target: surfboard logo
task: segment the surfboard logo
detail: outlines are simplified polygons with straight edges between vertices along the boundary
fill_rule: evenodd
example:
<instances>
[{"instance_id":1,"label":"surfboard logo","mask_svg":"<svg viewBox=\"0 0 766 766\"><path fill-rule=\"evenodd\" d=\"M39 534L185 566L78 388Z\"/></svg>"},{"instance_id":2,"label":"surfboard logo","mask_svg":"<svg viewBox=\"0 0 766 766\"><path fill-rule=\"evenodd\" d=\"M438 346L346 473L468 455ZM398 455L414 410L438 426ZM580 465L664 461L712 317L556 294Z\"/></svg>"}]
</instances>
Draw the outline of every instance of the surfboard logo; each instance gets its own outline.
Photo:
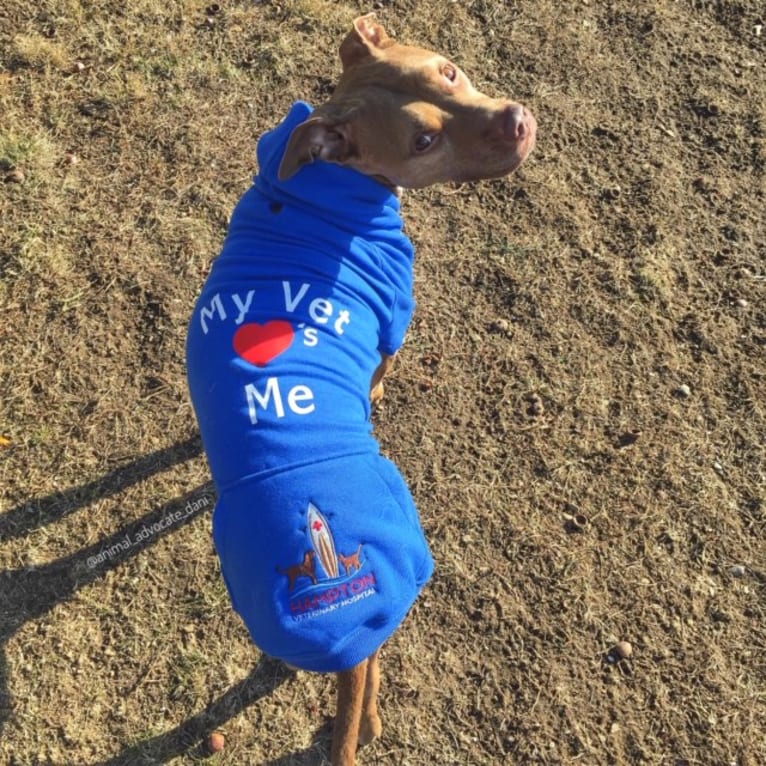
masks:
<instances>
[{"instance_id":1,"label":"surfboard logo","mask_svg":"<svg viewBox=\"0 0 766 766\"><path fill-rule=\"evenodd\" d=\"M320 509L312 503L307 504L307 538L312 548L306 550L300 563L284 568L278 568L279 572L286 577L291 612L296 619L303 619L350 605L377 592L377 583L374 572L365 571L366 559L363 554L364 546L361 542L350 554L339 553L330 523Z\"/></svg>"},{"instance_id":2,"label":"surfboard logo","mask_svg":"<svg viewBox=\"0 0 766 766\"><path fill-rule=\"evenodd\" d=\"M325 572L330 579L336 579L339 575L339 564L333 536L329 524L317 507L309 502L308 507L308 526L313 547L316 554Z\"/></svg>"}]
</instances>

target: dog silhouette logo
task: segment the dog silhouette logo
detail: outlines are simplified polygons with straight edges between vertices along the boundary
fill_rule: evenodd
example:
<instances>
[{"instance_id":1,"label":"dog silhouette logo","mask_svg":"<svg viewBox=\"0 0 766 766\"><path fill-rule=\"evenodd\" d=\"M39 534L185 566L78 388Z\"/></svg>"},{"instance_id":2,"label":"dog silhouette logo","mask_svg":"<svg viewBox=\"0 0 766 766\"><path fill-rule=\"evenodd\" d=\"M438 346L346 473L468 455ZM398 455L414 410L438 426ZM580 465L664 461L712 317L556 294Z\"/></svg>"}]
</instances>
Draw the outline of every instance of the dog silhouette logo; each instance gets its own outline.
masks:
<instances>
[{"instance_id":1,"label":"dog silhouette logo","mask_svg":"<svg viewBox=\"0 0 766 766\"><path fill-rule=\"evenodd\" d=\"M348 556L341 555L340 553L338 557L339 561L343 566L347 575L352 574L353 571L359 571L362 566L360 555L362 550L362 545L360 545L355 553Z\"/></svg>"},{"instance_id":2,"label":"dog silhouette logo","mask_svg":"<svg viewBox=\"0 0 766 766\"><path fill-rule=\"evenodd\" d=\"M288 580L288 589L291 593L295 588L298 578L303 577L310 579L313 584L317 585L316 569L315 562L316 556L313 551L307 551L301 563L288 567L285 569L279 568L279 572L287 576Z\"/></svg>"}]
</instances>

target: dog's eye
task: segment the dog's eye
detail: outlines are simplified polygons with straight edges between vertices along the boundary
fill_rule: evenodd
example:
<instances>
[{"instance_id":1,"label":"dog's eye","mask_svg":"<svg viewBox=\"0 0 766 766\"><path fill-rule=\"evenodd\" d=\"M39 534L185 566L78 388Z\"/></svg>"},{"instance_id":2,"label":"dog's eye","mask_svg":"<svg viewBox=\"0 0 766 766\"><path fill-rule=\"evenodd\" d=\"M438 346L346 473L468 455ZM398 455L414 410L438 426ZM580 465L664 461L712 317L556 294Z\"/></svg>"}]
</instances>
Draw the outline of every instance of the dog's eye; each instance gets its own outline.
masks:
<instances>
[{"instance_id":1,"label":"dog's eye","mask_svg":"<svg viewBox=\"0 0 766 766\"><path fill-rule=\"evenodd\" d=\"M415 149L417 153L423 153L432 147L437 137L437 134L431 133L425 133L418 135L415 141Z\"/></svg>"},{"instance_id":2,"label":"dog's eye","mask_svg":"<svg viewBox=\"0 0 766 766\"><path fill-rule=\"evenodd\" d=\"M442 72L445 78L453 84L457 79L458 73L457 69L454 65L450 64L446 64L443 69Z\"/></svg>"}]
</instances>

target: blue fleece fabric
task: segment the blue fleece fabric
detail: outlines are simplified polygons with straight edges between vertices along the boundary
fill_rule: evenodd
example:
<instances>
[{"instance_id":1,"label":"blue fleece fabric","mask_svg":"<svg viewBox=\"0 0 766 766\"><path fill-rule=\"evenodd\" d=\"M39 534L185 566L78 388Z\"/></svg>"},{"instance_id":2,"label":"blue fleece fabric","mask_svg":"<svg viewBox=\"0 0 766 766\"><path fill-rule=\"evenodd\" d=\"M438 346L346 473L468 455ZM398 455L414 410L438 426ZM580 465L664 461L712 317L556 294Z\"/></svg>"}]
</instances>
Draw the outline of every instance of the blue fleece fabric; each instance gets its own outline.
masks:
<instances>
[{"instance_id":1,"label":"blue fleece fabric","mask_svg":"<svg viewBox=\"0 0 766 766\"><path fill-rule=\"evenodd\" d=\"M381 455L370 424L369 385L382 353L393 354L401 344L412 314L413 247L403 232L398 198L381 184L353 170L317 160L283 183L276 174L292 130L311 115L311 107L299 101L280 125L259 140L257 152L260 171L234 211L222 253L214 263L190 321L187 356L190 391L218 495L213 522L214 539L233 604L261 650L304 669L326 672L348 669L372 654L397 628L433 571L433 564L410 492L396 467Z\"/></svg>"}]
</instances>

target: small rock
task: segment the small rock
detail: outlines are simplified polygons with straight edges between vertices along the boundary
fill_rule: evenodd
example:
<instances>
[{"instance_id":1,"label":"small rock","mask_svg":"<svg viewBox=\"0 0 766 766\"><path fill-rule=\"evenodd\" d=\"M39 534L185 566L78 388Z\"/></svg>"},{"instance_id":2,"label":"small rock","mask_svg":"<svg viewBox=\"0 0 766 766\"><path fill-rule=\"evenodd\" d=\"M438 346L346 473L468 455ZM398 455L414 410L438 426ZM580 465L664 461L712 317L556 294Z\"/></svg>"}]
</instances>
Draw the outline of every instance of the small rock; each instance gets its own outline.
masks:
<instances>
[{"instance_id":1,"label":"small rock","mask_svg":"<svg viewBox=\"0 0 766 766\"><path fill-rule=\"evenodd\" d=\"M507 319L503 318L497 318L492 322L491 327L492 331L501 333L507 335L511 335L512 331L510 323Z\"/></svg>"},{"instance_id":2,"label":"small rock","mask_svg":"<svg viewBox=\"0 0 766 766\"><path fill-rule=\"evenodd\" d=\"M749 304L747 300L743 298L738 298L736 302L739 307L744 308L748 307Z\"/></svg>"},{"instance_id":3,"label":"small rock","mask_svg":"<svg viewBox=\"0 0 766 766\"><path fill-rule=\"evenodd\" d=\"M733 577L739 578L744 577L746 573L746 567L742 565L733 565L730 570Z\"/></svg>"},{"instance_id":4,"label":"small rock","mask_svg":"<svg viewBox=\"0 0 766 766\"><path fill-rule=\"evenodd\" d=\"M683 398L687 398L691 396L691 388L686 384L681 384L676 390L677 395Z\"/></svg>"},{"instance_id":5,"label":"small rock","mask_svg":"<svg viewBox=\"0 0 766 766\"><path fill-rule=\"evenodd\" d=\"M633 650L632 645L627 641L622 640L618 642L611 650L610 653L617 661L630 658L632 656Z\"/></svg>"},{"instance_id":6,"label":"small rock","mask_svg":"<svg viewBox=\"0 0 766 766\"><path fill-rule=\"evenodd\" d=\"M67 152L64 156L64 160L65 164L69 165L73 165L79 163L79 157L75 153L71 152Z\"/></svg>"},{"instance_id":7,"label":"small rock","mask_svg":"<svg viewBox=\"0 0 766 766\"><path fill-rule=\"evenodd\" d=\"M211 751L215 753L223 751L225 744L225 738L222 732L218 731L215 731L210 734L208 741L208 744Z\"/></svg>"},{"instance_id":8,"label":"small rock","mask_svg":"<svg viewBox=\"0 0 766 766\"><path fill-rule=\"evenodd\" d=\"M76 73L80 73L85 70L86 66L82 61L76 60L72 66L72 70Z\"/></svg>"}]
</instances>

